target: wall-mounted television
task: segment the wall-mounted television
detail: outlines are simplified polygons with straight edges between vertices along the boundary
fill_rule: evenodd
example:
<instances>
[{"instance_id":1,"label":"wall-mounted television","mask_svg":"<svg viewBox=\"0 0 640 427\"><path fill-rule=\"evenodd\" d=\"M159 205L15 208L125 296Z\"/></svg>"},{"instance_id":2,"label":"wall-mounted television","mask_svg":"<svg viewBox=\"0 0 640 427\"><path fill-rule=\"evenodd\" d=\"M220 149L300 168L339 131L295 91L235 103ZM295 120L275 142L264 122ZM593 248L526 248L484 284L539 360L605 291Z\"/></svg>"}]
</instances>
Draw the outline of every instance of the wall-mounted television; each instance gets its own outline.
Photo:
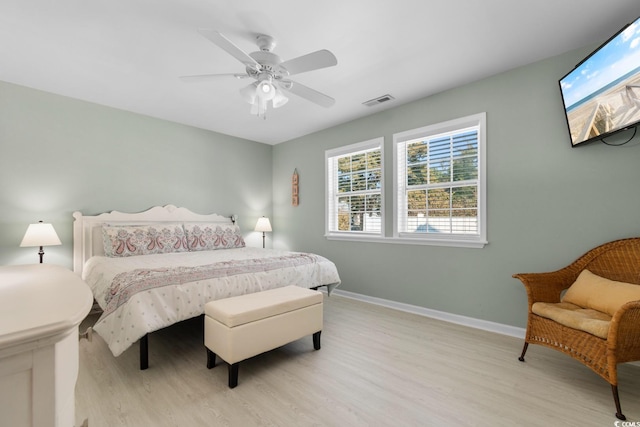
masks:
<instances>
[{"instance_id":1,"label":"wall-mounted television","mask_svg":"<svg viewBox=\"0 0 640 427\"><path fill-rule=\"evenodd\" d=\"M640 125L640 17L633 22L627 25L594 51L559 81L572 147L604 138L618 132Z\"/></svg>"}]
</instances>

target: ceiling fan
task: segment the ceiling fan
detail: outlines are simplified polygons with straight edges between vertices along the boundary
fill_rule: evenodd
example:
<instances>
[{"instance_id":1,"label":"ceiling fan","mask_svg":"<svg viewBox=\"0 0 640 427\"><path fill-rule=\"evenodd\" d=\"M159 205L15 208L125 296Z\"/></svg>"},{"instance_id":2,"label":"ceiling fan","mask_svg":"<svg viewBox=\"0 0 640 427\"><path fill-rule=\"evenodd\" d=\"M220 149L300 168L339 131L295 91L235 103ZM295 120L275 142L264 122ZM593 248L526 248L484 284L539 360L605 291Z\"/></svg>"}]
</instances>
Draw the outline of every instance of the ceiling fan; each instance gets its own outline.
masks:
<instances>
[{"instance_id":1,"label":"ceiling fan","mask_svg":"<svg viewBox=\"0 0 640 427\"><path fill-rule=\"evenodd\" d=\"M241 79L246 78L253 78L254 82L240 90L241 95L251 106L251 113L266 119L267 106L270 101L273 108L279 108L288 102L288 98L284 93L292 93L316 104L327 108L336 103L334 99L309 87L293 81L288 77L306 72L337 65L337 58L329 50L320 50L285 61L272 51L276 44L275 39L267 35L258 35L255 42L260 50L247 54L218 31L199 28L198 32L245 65L245 73L211 74L184 76L180 77L183 82L197 82L231 76Z\"/></svg>"}]
</instances>

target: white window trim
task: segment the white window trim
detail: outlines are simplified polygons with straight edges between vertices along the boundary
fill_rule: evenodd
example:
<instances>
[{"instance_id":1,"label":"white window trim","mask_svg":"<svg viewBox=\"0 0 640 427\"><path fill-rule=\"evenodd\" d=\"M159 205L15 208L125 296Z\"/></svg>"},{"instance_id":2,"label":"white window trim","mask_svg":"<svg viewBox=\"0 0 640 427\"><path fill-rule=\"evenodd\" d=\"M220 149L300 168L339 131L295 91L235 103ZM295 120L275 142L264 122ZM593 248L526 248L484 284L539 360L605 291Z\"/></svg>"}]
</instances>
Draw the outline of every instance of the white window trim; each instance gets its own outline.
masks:
<instances>
[{"instance_id":1,"label":"white window trim","mask_svg":"<svg viewBox=\"0 0 640 427\"><path fill-rule=\"evenodd\" d=\"M367 242L384 240L385 232L385 207L384 162L384 137L379 137L373 139L328 150L325 150L325 237L329 240L363 241ZM381 217L381 229L379 233L346 231L331 231L329 228L329 219L330 211L329 201L331 181L334 177L330 177L328 169L328 163L330 158L375 148L380 148L381 166L381 209L380 213Z\"/></svg>"},{"instance_id":2,"label":"white window trim","mask_svg":"<svg viewBox=\"0 0 640 427\"><path fill-rule=\"evenodd\" d=\"M393 204L393 238L387 240L391 243L396 243L474 248L483 248L488 242L486 236L487 232L486 219L487 195L486 186L486 112L476 114L440 123L393 134L393 187L394 191ZM399 189L398 154L398 145L407 141L431 135L449 132L473 126L479 126L478 157L479 166L478 187L478 222L480 226L480 233L476 236L452 235L439 235L425 234L417 235L399 232L399 217L398 212L400 195Z\"/></svg>"},{"instance_id":3,"label":"white window trim","mask_svg":"<svg viewBox=\"0 0 640 427\"><path fill-rule=\"evenodd\" d=\"M488 242L479 242L467 240L457 240L450 238L447 240L442 239L438 241L435 239L413 238L368 236L364 235L354 235L354 233L348 233L344 235L338 235L337 233L333 233L325 236L328 240L334 240L355 242L372 243L400 244L405 245L439 246L444 247L480 248L484 247Z\"/></svg>"}]
</instances>

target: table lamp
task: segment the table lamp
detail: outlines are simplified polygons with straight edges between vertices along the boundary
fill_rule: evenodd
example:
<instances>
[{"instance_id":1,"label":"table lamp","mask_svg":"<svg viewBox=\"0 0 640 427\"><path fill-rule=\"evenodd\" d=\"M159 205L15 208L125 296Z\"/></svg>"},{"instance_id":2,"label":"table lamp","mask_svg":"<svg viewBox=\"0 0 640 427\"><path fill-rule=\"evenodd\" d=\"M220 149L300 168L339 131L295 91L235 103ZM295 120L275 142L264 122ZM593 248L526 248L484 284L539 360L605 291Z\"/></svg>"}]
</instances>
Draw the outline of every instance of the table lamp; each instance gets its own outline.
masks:
<instances>
[{"instance_id":1,"label":"table lamp","mask_svg":"<svg viewBox=\"0 0 640 427\"><path fill-rule=\"evenodd\" d=\"M40 222L29 225L21 243L19 247L30 247L39 246L39 253L40 263L43 263L43 254L44 256L43 246L61 245L61 242L52 225L53 224Z\"/></svg>"},{"instance_id":2,"label":"table lamp","mask_svg":"<svg viewBox=\"0 0 640 427\"><path fill-rule=\"evenodd\" d=\"M255 230L255 231L262 232L263 234L263 248L265 248L265 233L268 232L272 232L272 228L270 222L268 218L263 216L263 217L259 218L256 225Z\"/></svg>"}]
</instances>

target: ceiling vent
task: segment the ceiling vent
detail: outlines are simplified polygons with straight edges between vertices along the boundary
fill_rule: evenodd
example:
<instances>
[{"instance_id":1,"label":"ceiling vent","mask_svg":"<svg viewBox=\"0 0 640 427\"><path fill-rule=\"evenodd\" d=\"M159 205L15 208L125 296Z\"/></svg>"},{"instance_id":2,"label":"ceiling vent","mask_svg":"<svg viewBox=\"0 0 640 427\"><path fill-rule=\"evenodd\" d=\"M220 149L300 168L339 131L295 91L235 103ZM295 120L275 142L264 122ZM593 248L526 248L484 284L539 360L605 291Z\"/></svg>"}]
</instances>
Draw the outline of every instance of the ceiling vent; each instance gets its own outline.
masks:
<instances>
[{"instance_id":1,"label":"ceiling vent","mask_svg":"<svg viewBox=\"0 0 640 427\"><path fill-rule=\"evenodd\" d=\"M369 107L373 106L389 101L396 99L392 96L388 94L381 96L377 98L372 99L362 103L364 105Z\"/></svg>"}]
</instances>

